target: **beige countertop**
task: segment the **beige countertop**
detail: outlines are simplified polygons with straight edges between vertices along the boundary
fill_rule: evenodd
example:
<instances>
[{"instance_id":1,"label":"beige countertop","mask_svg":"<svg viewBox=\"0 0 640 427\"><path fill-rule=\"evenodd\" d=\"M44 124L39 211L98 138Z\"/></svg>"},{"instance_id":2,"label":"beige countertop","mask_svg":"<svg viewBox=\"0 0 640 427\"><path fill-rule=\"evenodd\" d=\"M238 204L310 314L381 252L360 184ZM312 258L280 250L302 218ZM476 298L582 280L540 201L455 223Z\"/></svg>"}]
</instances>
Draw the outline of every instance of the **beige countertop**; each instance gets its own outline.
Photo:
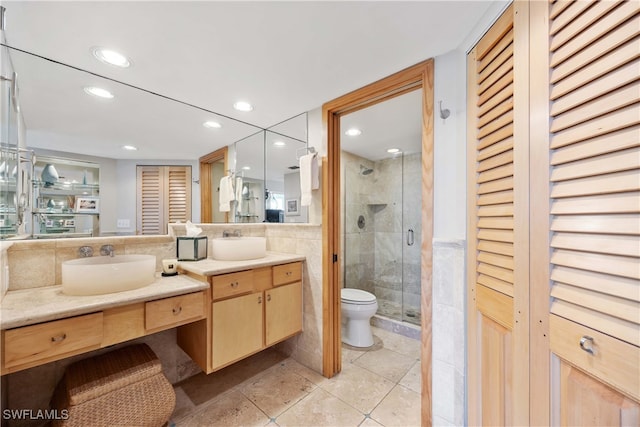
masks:
<instances>
[{"instance_id":1,"label":"beige countertop","mask_svg":"<svg viewBox=\"0 0 640 427\"><path fill-rule=\"evenodd\" d=\"M299 261L304 261L306 257L301 255L273 252L267 252L266 256L262 258L252 260L236 261L221 261L210 259L206 259L198 261L183 261L179 262L179 268L194 274L205 276L215 275L275 265Z\"/></svg>"},{"instance_id":2,"label":"beige countertop","mask_svg":"<svg viewBox=\"0 0 640 427\"><path fill-rule=\"evenodd\" d=\"M155 282L145 287L133 290L108 294L85 296L74 296L62 294L62 285L34 288L10 291L5 294L0 305L0 330L8 329L95 312L110 308L200 291L208 288L208 283L194 279L184 274L171 277L162 277L157 273ZM197 275L208 276L305 260L304 256L284 253L268 252L266 257L254 260L236 261L220 261L209 259L191 262L185 261L179 262L179 268Z\"/></svg>"},{"instance_id":3,"label":"beige countertop","mask_svg":"<svg viewBox=\"0 0 640 427\"><path fill-rule=\"evenodd\" d=\"M171 277L161 277L158 272L156 281L149 285L138 289L108 294L85 296L73 296L63 294L61 285L10 291L5 294L0 305L0 326L2 330L99 311L106 309L145 301L149 301L199 291L208 288L208 284L191 278L186 275L179 275Z\"/></svg>"}]
</instances>

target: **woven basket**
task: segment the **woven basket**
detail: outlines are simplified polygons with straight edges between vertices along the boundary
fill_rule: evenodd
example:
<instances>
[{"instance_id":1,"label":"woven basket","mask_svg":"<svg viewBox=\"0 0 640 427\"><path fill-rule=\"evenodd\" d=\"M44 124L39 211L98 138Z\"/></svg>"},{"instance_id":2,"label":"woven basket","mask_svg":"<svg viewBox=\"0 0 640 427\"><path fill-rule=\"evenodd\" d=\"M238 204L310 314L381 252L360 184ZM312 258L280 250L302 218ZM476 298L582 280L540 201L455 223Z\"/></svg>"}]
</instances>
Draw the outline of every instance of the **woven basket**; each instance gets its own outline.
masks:
<instances>
[{"instance_id":1,"label":"woven basket","mask_svg":"<svg viewBox=\"0 0 640 427\"><path fill-rule=\"evenodd\" d=\"M163 374L160 363L153 351L144 343L127 347L80 361L68 366L62 379L55 390L51 405L53 409L68 411L68 419L54 421L53 426L75 427L96 426L161 426L168 421L175 406L175 393L172 386Z\"/></svg>"}]
</instances>

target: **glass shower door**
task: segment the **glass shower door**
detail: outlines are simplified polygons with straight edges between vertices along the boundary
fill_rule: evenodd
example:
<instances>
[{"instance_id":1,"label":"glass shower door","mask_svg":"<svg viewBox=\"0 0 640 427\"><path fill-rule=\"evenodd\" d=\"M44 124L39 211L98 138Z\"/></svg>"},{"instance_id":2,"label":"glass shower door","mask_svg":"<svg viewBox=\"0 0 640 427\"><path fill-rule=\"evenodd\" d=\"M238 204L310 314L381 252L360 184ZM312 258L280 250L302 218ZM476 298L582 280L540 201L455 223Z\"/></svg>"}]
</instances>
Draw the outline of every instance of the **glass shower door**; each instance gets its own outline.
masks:
<instances>
[{"instance_id":1,"label":"glass shower door","mask_svg":"<svg viewBox=\"0 0 640 427\"><path fill-rule=\"evenodd\" d=\"M402 294L402 320L409 323L420 325L421 321L421 219L422 210L421 171L421 153L403 155L403 162L402 173L404 178L402 187L403 199L402 217L404 236L405 237L402 248L402 281L403 285Z\"/></svg>"}]
</instances>

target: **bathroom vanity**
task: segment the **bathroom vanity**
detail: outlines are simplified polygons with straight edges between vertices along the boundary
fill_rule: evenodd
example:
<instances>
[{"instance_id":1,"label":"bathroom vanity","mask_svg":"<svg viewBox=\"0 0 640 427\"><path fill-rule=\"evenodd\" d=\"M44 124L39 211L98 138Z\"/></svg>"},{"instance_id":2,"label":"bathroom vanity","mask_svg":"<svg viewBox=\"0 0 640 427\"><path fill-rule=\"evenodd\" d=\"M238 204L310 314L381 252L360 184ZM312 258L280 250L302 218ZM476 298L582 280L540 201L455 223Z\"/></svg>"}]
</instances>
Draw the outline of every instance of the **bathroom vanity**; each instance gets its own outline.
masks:
<instances>
[{"instance_id":1,"label":"bathroom vanity","mask_svg":"<svg viewBox=\"0 0 640 427\"><path fill-rule=\"evenodd\" d=\"M6 294L2 302L0 373L4 375L130 340L167 329L178 327L178 344L207 374L302 332L302 256L283 254L269 253L264 258L248 261L216 261L209 259L196 262L179 262L180 275L173 277L158 277L153 284L135 290L110 294L86 296L71 296L63 294L60 286L55 286L11 291Z\"/></svg>"},{"instance_id":2,"label":"bathroom vanity","mask_svg":"<svg viewBox=\"0 0 640 427\"><path fill-rule=\"evenodd\" d=\"M61 286L57 286L11 291L6 294L2 302L2 346L0 372L4 375L133 339L205 318L204 299L206 285L190 278L178 276L170 278L159 278L148 286L133 291L91 296L69 296L62 293Z\"/></svg>"}]
</instances>

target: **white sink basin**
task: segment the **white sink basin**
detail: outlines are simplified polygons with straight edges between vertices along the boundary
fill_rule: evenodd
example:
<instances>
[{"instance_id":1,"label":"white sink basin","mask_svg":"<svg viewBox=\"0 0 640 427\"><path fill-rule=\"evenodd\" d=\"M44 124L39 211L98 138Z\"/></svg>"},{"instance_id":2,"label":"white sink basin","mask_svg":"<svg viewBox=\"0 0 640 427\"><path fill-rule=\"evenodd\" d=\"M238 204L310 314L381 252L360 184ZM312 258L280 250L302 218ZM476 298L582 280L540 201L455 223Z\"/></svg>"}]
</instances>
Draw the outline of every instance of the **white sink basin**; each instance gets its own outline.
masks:
<instances>
[{"instance_id":1,"label":"white sink basin","mask_svg":"<svg viewBox=\"0 0 640 427\"><path fill-rule=\"evenodd\" d=\"M155 280L156 258L152 255L117 255L113 256L100 256L70 260L62 263L62 290L65 295L98 295L125 291L139 288L149 285Z\"/></svg>"},{"instance_id":2,"label":"white sink basin","mask_svg":"<svg viewBox=\"0 0 640 427\"><path fill-rule=\"evenodd\" d=\"M211 257L216 260L235 261L248 260L262 258L266 256L266 238L262 237L227 237L225 238L215 238L211 240Z\"/></svg>"}]
</instances>

